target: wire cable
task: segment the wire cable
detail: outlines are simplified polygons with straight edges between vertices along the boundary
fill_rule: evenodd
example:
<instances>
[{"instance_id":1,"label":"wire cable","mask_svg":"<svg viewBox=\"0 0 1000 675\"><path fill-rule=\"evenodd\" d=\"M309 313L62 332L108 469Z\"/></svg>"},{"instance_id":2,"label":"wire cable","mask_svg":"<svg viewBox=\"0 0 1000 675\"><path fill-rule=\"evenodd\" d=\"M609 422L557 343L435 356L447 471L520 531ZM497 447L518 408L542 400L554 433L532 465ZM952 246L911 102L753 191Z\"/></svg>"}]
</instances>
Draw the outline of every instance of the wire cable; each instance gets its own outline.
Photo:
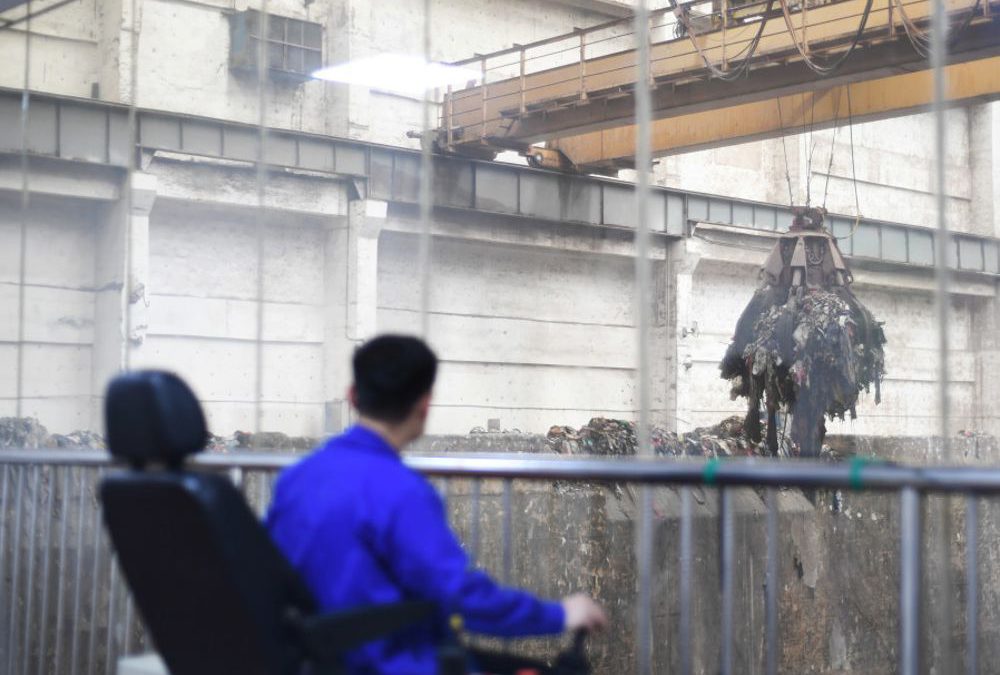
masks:
<instances>
[{"instance_id":1,"label":"wire cable","mask_svg":"<svg viewBox=\"0 0 1000 675\"><path fill-rule=\"evenodd\" d=\"M848 49L828 64L821 64L816 61L808 54L808 46L798 40L795 35L795 29L792 24L791 15L787 0L779 0L786 25L793 43L806 64L810 69L822 76L827 76L834 72L849 58L860 41L867 24L874 0L867 0L858 29L855 34Z\"/></svg>"},{"instance_id":2,"label":"wire cable","mask_svg":"<svg viewBox=\"0 0 1000 675\"><path fill-rule=\"evenodd\" d=\"M789 166L785 130L782 113L780 97L775 99L777 107L781 134L782 147L784 156L785 174L788 189L789 199L789 206L793 206L794 202L791 180L789 170Z\"/></svg>"},{"instance_id":3,"label":"wire cable","mask_svg":"<svg viewBox=\"0 0 1000 675\"><path fill-rule=\"evenodd\" d=\"M676 16L686 29L686 34L708 70L716 78L725 81L735 81L748 73L750 65L766 26L768 19L772 12L774 0L768 0L767 8L762 17L757 32L745 49L746 55L737 68L730 70L723 70L711 63L696 40L696 36L685 11L677 6L675 0L669 0ZM722 17L723 21L727 21L727 17Z\"/></svg>"},{"instance_id":4,"label":"wire cable","mask_svg":"<svg viewBox=\"0 0 1000 675\"><path fill-rule=\"evenodd\" d=\"M832 171L837 133L839 129L838 122L840 104L841 100L840 89L838 89L838 95L834 110L833 131L831 139L831 144L828 165L825 178L825 183L823 196L822 209L826 209L830 176Z\"/></svg>"},{"instance_id":5,"label":"wire cable","mask_svg":"<svg viewBox=\"0 0 1000 675\"><path fill-rule=\"evenodd\" d=\"M856 171L855 155L853 129L853 117L850 84L846 85L848 108L848 121L850 141L850 152L853 186L855 198L855 204L856 212L854 225L849 233L840 237L834 237L838 240L848 239L854 236L859 229L861 218L861 213Z\"/></svg>"}]
</instances>

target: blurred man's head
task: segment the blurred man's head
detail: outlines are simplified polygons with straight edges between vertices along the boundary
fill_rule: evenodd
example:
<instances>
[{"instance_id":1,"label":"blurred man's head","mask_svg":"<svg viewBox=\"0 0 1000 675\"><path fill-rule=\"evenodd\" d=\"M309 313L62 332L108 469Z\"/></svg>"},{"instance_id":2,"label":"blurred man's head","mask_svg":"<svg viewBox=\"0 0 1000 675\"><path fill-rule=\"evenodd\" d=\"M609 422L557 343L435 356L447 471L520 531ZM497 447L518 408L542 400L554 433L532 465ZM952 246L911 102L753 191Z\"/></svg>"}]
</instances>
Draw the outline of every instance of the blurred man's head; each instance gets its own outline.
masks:
<instances>
[{"instance_id":1,"label":"blurred man's head","mask_svg":"<svg viewBox=\"0 0 1000 675\"><path fill-rule=\"evenodd\" d=\"M365 421L377 423L394 431L395 441L408 442L420 436L423 432L429 408L431 392L437 372L437 358L427 345L418 338L398 335L384 335L375 338L358 347L353 358L353 382L350 394L351 402Z\"/></svg>"}]
</instances>

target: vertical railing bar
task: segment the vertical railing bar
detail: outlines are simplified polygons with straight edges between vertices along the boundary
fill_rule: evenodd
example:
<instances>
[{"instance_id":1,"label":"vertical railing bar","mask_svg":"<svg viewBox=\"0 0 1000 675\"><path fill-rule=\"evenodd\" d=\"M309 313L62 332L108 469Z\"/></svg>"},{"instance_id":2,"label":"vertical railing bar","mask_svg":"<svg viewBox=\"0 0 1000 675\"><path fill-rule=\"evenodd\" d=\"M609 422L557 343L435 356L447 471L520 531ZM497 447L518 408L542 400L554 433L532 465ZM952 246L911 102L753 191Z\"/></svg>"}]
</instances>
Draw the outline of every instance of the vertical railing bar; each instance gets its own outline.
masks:
<instances>
[{"instance_id":1,"label":"vertical railing bar","mask_svg":"<svg viewBox=\"0 0 1000 675\"><path fill-rule=\"evenodd\" d=\"M503 483L502 504L503 511L502 526L502 578L504 584L511 584L512 555L511 549L512 525L512 481L506 478Z\"/></svg>"},{"instance_id":2,"label":"vertical railing bar","mask_svg":"<svg viewBox=\"0 0 1000 675\"><path fill-rule=\"evenodd\" d=\"M721 553L720 557L721 567L722 612L721 623L721 663L720 672L724 675L733 675L734 603L734 532L732 494L730 488L721 488Z\"/></svg>"},{"instance_id":3,"label":"vertical railing bar","mask_svg":"<svg viewBox=\"0 0 1000 675\"><path fill-rule=\"evenodd\" d=\"M90 631L88 642L88 665L87 669L88 675L96 675L97 624L99 595L99 576L101 567L102 527L99 509L95 504L93 522L94 527L93 548L93 561L91 579ZM104 474L104 469L99 467L95 480L95 494Z\"/></svg>"},{"instance_id":4,"label":"vertical railing bar","mask_svg":"<svg viewBox=\"0 0 1000 675\"><path fill-rule=\"evenodd\" d=\"M61 667L63 640L62 634L64 627L64 599L67 551L68 524L70 513L69 502L72 467L66 466L63 473L63 480L59 545L59 561L57 565L55 641L53 664L54 673L62 673Z\"/></svg>"},{"instance_id":5,"label":"vertical railing bar","mask_svg":"<svg viewBox=\"0 0 1000 675\"><path fill-rule=\"evenodd\" d=\"M452 148L454 132L453 131L453 109L454 105L453 98L453 90L452 85L449 84L446 89L446 113L445 117L447 126L446 131L446 139L448 148Z\"/></svg>"},{"instance_id":6,"label":"vertical railing bar","mask_svg":"<svg viewBox=\"0 0 1000 675\"><path fill-rule=\"evenodd\" d=\"M634 245L635 249L635 317L637 393L638 412L636 421L637 453L641 458L653 455L650 436L650 323L651 278L648 253L650 246L649 223L650 172L652 165L650 144L652 119L649 14L647 0L637 0L634 11L636 60L635 114L636 126L635 165L637 176L635 192L636 222ZM651 620L653 523L652 518L652 486L644 485L642 489L641 522L637 532L636 553L639 566L639 581L637 666L640 675L649 675L652 671L652 629Z\"/></svg>"},{"instance_id":7,"label":"vertical railing bar","mask_svg":"<svg viewBox=\"0 0 1000 675\"><path fill-rule=\"evenodd\" d=\"M768 488L766 496L767 504L767 514L766 518L767 538L766 605L765 609L766 629L766 675L777 675L778 669L778 588L779 580L778 537L778 515L777 492L775 488Z\"/></svg>"},{"instance_id":8,"label":"vertical railing bar","mask_svg":"<svg viewBox=\"0 0 1000 675\"><path fill-rule=\"evenodd\" d=\"M2 495L0 495L0 608L6 607L7 598L6 590L7 567L6 533L8 526L8 479L9 467L4 463L2 477ZM6 659L6 653L0 649L0 658ZM11 598L14 598L13 589L11 593ZM7 648L12 650L12 646L8 645Z\"/></svg>"},{"instance_id":9,"label":"vertical railing bar","mask_svg":"<svg viewBox=\"0 0 1000 675\"><path fill-rule=\"evenodd\" d=\"M240 466L232 466L229 471L229 475L230 479L236 488L242 492L244 487L244 469Z\"/></svg>"},{"instance_id":10,"label":"vertical railing bar","mask_svg":"<svg viewBox=\"0 0 1000 675\"><path fill-rule=\"evenodd\" d=\"M126 593L125 604L125 614L124 623L125 631L123 643L123 654L128 656L131 652L131 646L133 615L133 604L131 594Z\"/></svg>"},{"instance_id":11,"label":"vertical railing bar","mask_svg":"<svg viewBox=\"0 0 1000 675\"><path fill-rule=\"evenodd\" d=\"M433 180L432 129L430 96L437 100L438 91L426 86L422 94L421 164L419 190L420 233L418 243L418 270L420 282L420 335L425 341L429 335L431 240L431 223ZM431 63L431 12L432 0L425 0L424 5L423 38L423 54L425 63Z\"/></svg>"},{"instance_id":12,"label":"vertical railing bar","mask_svg":"<svg viewBox=\"0 0 1000 675\"><path fill-rule=\"evenodd\" d=\"M60 473L59 469L53 465L50 472L48 499L44 521L46 526L46 534L44 541L42 572L41 613L39 623L39 647L36 672L40 675L44 674L48 643L48 611L50 590L52 525L53 517L53 504L55 497L56 476ZM62 472L69 471L65 467Z\"/></svg>"},{"instance_id":13,"label":"vertical railing bar","mask_svg":"<svg viewBox=\"0 0 1000 675\"><path fill-rule=\"evenodd\" d=\"M112 657L115 653L114 647L115 639L115 626L118 577L118 571L116 557L113 552L109 556L110 563L109 568L108 604L105 661L105 675L114 675L117 658Z\"/></svg>"},{"instance_id":14,"label":"vertical railing bar","mask_svg":"<svg viewBox=\"0 0 1000 675\"><path fill-rule=\"evenodd\" d=\"M681 509L680 534L679 597L679 609L680 615L678 637L679 641L680 671L681 675L692 675L693 665L692 633L691 629L692 623L691 587L692 582L693 538L693 521L691 488L683 485L680 489Z\"/></svg>"},{"instance_id":15,"label":"vertical railing bar","mask_svg":"<svg viewBox=\"0 0 1000 675\"><path fill-rule=\"evenodd\" d=\"M900 642L899 646L900 660L900 675L917 675L919 671L919 628L920 596L919 588L920 580L920 547L921 531L920 518L921 498L915 487L908 486L901 489L900 506L901 511L900 526L901 569L900 574Z\"/></svg>"},{"instance_id":16,"label":"vertical railing bar","mask_svg":"<svg viewBox=\"0 0 1000 675\"><path fill-rule=\"evenodd\" d=\"M256 278L255 351L255 400L254 404L255 422L254 431L260 434L263 418L263 387L265 286L264 269L265 258L264 245L266 220L265 215L267 171L267 160L266 97L268 62L269 55L266 48L268 36L268 0L261 0L260 14L258 23L257 66L257 137L258 147L255 177L256 196L255 227Z\"/></svg>"},{"instance_id":17,"label":"vertical railing bar","mask_svg":"<svg viewBox=\"0 0 1000 675\"><path fill-rule=\"evenodd\" d=\"M15 639L16 616L18 603L18 588L20 561L22 508L24 484L24 474L27 465L18 467L17 486L15 493L14 537L12 537L13 555L11 581L11 595L9 601L10 612L9 616L8 635L7 673L13 673L15 666L15 653L17 649L17 643Z\"/></svg>"},{"instance_id":18,"label":"vertical railing bar","mask_svg":"<svg viewBox=\"0 0 1000 675\"><path fill-rule=\"evenodd\" d=\"M77 622L81 614L82 594L83 556L85 521L85 515L87 511L87 480L86 476L88 472L81 467L79 474L78 526L77 535L76 558L73 587L74 587L73 620ZM78 625L72 632L70 656L71 675L77 675L79 671L79 642L80 630Z\"/></svg>"},{"instance_id":19,"label":"vertical railing bar","mask_svg":"<svg viewBox=\"0 0 1000 675\"><path fill-rule=\"evenodd\" d=\"M526 85L525 81L526 69L526 50L522 47L520 51L519 91L520 101L520 111L522 114L526 112ZM485 85L485 78L484 80L484 87Z\"/></svg>"},{"instance_id":20,"label":"vertical railing bar","mask_svg":"<svg viewBox=\"0 0 1000 675\"><path fill-rule=\"evenodd\" d=\"M18 311L16 358L17 362L15 413L16 418L23 418L23 406L25 374L25 349L26 323L27 247L28 223L30 204L30 177L28 153L30 94L32 11L32 0L27 0L25 8L26 23L24 30L24 53L23 88L21 93L20 126L21 145L20 151L21 187L19 230ZM11 654L15 645L10 645Z\"/></svg>"},{"instance_id":21,"label":"vertical railing bar","mask_svg":"<svg viewBox=\"0 0 1000 675\"><path fill-rule=\"evenodd\" d=\"M473 479L470 510L470 557L474 566L478 561L480 540L480 511L481 489L481 480L477 478Z\"/></svg>"},{"instance_id":22,"label":"vertical railing bar","mask_svg":"<svg viewBox=\"0 0 1000 675\"><path fill-rule=\"evenodd\" d=\"M486 134L487 104L487 60L484 56L481 61L481 74L482 78L481 87L481 121L480 138L485 138ZM522 83L522 93L524 88Z\"/></svg>"},{"instance_id":23,"label":"vertical railing bar","mask_svg":"<svg viewBox=\"0 0 1000 675\"><path fill-rule=\"evenodd\" d=\"M930 65L933 72L933 118L934 122L933 187L936 232L938 236L936 275L936 311L938 346L938 415L941 458L948 462L951 458L950 443L950 334L950 297L951 271L946 253L953 241L949 234L946 185L947 122L946 115L947 76L944 69L947 63L949 21L944 0L931 0ZM942 499L943 503L935 511L935 531L938 537L934 547L940 576L938 588L943 589L936 604L940 651L935 665L944 672L957 672L951 630L954 614L952 594L951 538L952 526L950 498L946 495Z\"/></svg>"},{"instance_id":24,"label":"vertical railing bar","mask_svg":"<svg viewBox=\"0 0 1000 675\"><path fill-rule=\"evenodd\" d=\"M122 195L125 217L124 239L123 243L125 264L123 278L124 291L120 296L126 333L131 336L134 327L133 320L133 292L136 280L134 276L135 266L135 252L132 241L133 233L133 189L136 167L137 141L138 65L138 47L137 0L131 0L130 5L129 55L130 63L129 76L130 98L128 102L126 164L125 188ZM122 340L120 358L122 370L130 370L132 352L130 340Z\"/></svg>"},{"instance_id":25,"label":"vertical railing bar","mask_svg":"<svg viewBox=\"0 0 1000 675\"><path fill-rule=\"evenodd\" d=\"M26 540L28 548L27 573L25 591L25 607L23 632L21 636L22 653L21 672L27 675L30 665L32 631L31 626L33 617L34 603L35 560L37 547L38 513L38 500L40 481L41 465L33 465L31 496L29 517L30 523Z\"/></svg>"},{"instance_id":26,"label":"vertical railing bar","mask_svg":"<svg viewBox=\"0 0 1000 675\"><path fill-rule=\"evenodd\" d=\"M645 484L641 488L639 529L637 546L638 586L639 593L637 626L638 642L638 672L642 674L653 673L652 662L652 566L653 544L653 512L652 507L653 497L652 486Z\"/></svg>"},{"instance_id":27,"label":"vertical railing bar","mask_svg":"<svg viewBox=\"0 0 1000 675\"><path fill-rule=\"evenodd\" d=\"M979 512L978 495L969 493L966 498L966 645L967 675L978 675L979 590L978 554L979 550Z\"/></svg>"},{"instance_id":28,"label":"vertical railing bar","mask_svg":"<svg viewBox=\"0 0 1000 675\"><path fill-rule=\"evenodd\" d=\"M259 515L261 519L266 518L269 498L267 487L267 476L266 472L262 471L258 472L257 495L259 510Z\"/></svg>"}]
</instances>

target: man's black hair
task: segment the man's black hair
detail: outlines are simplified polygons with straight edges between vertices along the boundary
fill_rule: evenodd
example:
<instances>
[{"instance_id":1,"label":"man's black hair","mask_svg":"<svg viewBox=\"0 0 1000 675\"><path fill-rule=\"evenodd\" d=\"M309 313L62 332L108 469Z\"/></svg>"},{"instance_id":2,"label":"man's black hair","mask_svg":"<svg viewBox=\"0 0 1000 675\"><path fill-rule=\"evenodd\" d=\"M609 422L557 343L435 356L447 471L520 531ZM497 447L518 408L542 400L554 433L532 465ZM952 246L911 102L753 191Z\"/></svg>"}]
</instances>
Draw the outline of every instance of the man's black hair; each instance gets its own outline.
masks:
<instances>
[{"instance_id":1,"label":"man's black hair","mask_svg":"<svg viewBox=\"0 0 1000 675\"><path fill-rule=\"evenodd\" d=\"M404 420L410 413L417 401L431 390L435 380L438 360L433 351L421 340L415 337L399 335L382 335L371 340L358 347L353 356L353 374L357 409L362 415L385 422L395 423Z\"/></svg>"}]
</instances>

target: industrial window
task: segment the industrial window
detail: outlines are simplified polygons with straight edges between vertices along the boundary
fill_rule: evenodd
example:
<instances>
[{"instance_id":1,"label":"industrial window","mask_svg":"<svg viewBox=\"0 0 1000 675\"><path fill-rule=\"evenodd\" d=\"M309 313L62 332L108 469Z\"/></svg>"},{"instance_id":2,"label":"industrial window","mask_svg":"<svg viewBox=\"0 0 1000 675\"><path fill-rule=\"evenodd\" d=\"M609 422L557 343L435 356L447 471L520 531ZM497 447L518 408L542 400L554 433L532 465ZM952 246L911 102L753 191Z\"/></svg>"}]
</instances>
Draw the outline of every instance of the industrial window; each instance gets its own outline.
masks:
<instances>
[{"instance_id":1,"label":"industrial window","mask_svg":"<svg viewBox=\"0 0 1000 675\"><path fill-rule=\"evenodd\" d=\"M268 14L266 24L266 56L268 70L272 75L303 79L322 66L322 28L320 24ZM261 29L260 11L247 10L233 15L231 27L231 66L234 70L256 72L258 60Z\"/></svg>"}]
</instances>

